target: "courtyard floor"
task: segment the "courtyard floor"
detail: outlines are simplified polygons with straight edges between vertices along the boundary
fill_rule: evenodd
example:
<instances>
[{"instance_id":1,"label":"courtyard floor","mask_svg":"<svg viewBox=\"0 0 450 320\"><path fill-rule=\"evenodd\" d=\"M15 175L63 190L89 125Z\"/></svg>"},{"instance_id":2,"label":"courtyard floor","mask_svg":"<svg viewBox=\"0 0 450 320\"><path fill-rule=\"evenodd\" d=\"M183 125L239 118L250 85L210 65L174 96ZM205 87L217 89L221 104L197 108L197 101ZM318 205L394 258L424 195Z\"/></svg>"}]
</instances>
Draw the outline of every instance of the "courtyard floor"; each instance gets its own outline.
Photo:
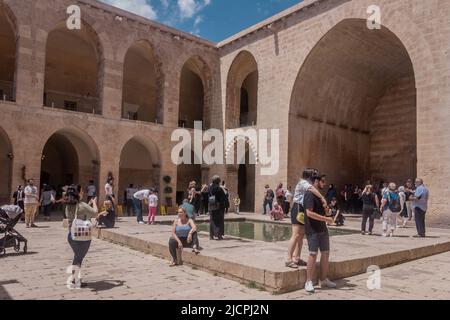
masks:
<instances>
[{"instance_id":1,"label":"courtyard floor","mask_svg":"<svg viewBox=\"0 0 450 320\"><path fill-rule=\"evenodd\" d=\"M118 245L97 239L93 240L91 248L85 261L84 276L86 287L80 290L71 291L66 288L65 283L68 275L64 272L70 264L73 254L66 240L66 232L62 227L61 222L39 222L39 229L25 229L23 224L18 224L18 229L29 241L29 255L17 254L8 249L8 255L0 259L1 268L0 279L0 299L165 299L225 299L229 300L252 299L438 299L450 299L450 252L444 253L383 269L381 273L381 290L368 291L366 283L369 276L365 274L338 280L338 290L317 290L316 294L310 295L301 290L285 294L273 294L246 286L234 281L219 277L187 265L175 268L168 268L168 261ZM356 229L358 221L348 222L348 227ZM444 234L445 230L432 230L430 234ZM122 224L132 223L128 218L122 218ZM377 242L384 240L375 236L372 241ZM401 237L393 240L398 241L405 240Z\"/></svg>"}]
</instances>

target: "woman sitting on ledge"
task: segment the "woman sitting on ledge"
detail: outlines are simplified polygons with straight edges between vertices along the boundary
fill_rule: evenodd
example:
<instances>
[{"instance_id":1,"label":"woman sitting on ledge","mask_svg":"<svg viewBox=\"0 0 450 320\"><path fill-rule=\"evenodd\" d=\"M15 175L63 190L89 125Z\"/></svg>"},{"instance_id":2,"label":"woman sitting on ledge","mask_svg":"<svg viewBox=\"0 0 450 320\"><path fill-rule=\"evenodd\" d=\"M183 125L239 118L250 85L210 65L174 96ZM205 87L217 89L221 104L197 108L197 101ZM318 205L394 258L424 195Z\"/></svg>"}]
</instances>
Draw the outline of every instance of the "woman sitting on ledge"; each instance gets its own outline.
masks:
<instances>
[{"instance_id":1,"label":"woman sitting on ledge","mask_svg":"<svg viewBox=\"0 0 450 320\"><path fill-rule=\"evenodd\" d=\"M192 247L194 253L198 255L200 253L199 248L199 242L197 232L197 228L193 220L189 218L185 209L183 208L178 208L178 218L174 222L172 228L172 236L169 241L169 250L173 260L170 266L177 266L177 249L183 250L183 247Z\"/></svg>"}]
</instances>

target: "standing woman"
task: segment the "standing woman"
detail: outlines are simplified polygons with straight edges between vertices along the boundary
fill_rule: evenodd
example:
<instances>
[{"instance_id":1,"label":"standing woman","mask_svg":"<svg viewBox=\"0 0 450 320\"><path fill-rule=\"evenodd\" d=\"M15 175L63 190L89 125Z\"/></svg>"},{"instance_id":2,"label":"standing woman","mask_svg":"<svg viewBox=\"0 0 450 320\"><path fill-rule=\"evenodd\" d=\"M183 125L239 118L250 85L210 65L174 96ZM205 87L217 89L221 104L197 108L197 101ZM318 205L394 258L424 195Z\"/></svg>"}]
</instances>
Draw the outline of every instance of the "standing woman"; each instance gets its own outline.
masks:
<instances>
[{"instance_id":1,"label":"standing woman","mask_svg":"<svg viewBox=\"0 0 450 320\"><path fill-rule=\"evenodd\" d=\"M67 282L68 289L81 288L81 267L84 259L89 250L92 241L82 241L74 240L72 233L72 225L74 220L77 219L88 221L97 217L98 209L96 202L96 198L92 199L88 204L80 201L83 199L83 192L80 185L73 185L68 187L64 200L66 207L66 215L69 221L69 225L68 242L73 251L74 255L72 265L69 272L71 275Z\"/></svg>"},{"instance_id":2,"label":"standing woman","mask_svg":"<svg viewBox=\"0 0 450 320\"><path fill-rule=\"evenodd\" d=\"M276 191L276 200L278 204L283 204L284 202L284 194L283 185L284 184L280 183L277 188Z\"/></svg>"},{"instance_id":3,"label":"standing woman","mask_svg":"<svg viewBox=\"0 0 450 320\"><path fill-rule=\"evenodd\" d=\"M225 196L225 204L224 208L225 210L225 214L228 214L229 209L230 205L229 196L229 191L226 185L226 182L224 181L222 181L222 188L224 192Z\"/></svg>"},{"instance_id":4,"label":"standing woman","mask_svg":"<svg viewBox=\"0 0 450 320\"><path fill-rule=\"evenodd\" d=\"M202 210L202 214L206 215L207 213L208 215L208 204L209 192L209 188L206 183L202 187L201 192Z\"/></svg>"},{"instance_id":5,"label":"standing woman","mask_svg":"<svg viewBox=\"0 0 450 320\"><path fill-rule=\"evenodd\" d=\"M212 240L216 238L219 240L223 240L224 232L224 221L225 199L225 195L224 191L220 185L221 180L219 176L214 176L211 183L209 190L209 197L210 219L210 239Z\"/></svg>"},{"instance_id":6,"label":"standing woman","mask_svg":"<svg viewBox=\"0 0 450 320\"><path fill-rule=\"evenodd\" d=\"M109 175L106 182L105 187L106 200L112 201L113 204L116 205L116 201L114 193L114 178L110 175Z\"/></svg>"},{"instance_id":7,"label":"standing woman","mask_svg":"<svg viewBox=\"0 0 450 320\"><path fill-rule=\"evenodd\" d=\"M285 201L284 202L284 209L285 217L288 218L291 206L291 204L293 200L292 188L290 185L285 192L284 197Z\"/></svg>"},{"instance_id":8,"label":"standing woman","mask_svg":"<svg viewBox=\"0 0 450 320\"><path fill-rule=\"evenodd\" d=\"M372 236L374 224L374 210L379 207L379 200L377 196L373 191L372 185L367 185L363 191L361 198L363 205L362 217L361 232L362 236L366 234L366 230L367 220L369 220L369 230L368 234Z\"/></svg>"}]
</instances>

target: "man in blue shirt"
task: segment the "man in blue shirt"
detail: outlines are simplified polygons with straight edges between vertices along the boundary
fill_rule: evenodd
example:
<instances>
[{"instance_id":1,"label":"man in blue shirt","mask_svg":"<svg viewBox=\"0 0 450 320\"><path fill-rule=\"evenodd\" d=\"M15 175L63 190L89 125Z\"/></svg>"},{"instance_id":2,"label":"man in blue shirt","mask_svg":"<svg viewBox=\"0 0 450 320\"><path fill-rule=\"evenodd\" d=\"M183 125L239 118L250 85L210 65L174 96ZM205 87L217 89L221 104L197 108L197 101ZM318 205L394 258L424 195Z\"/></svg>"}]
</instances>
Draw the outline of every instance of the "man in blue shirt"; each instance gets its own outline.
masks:
<instances>
[{"instance_id":1,"label":"man in blue shirt","mask_svg":"<svg viewBox=\"0 0 450 320\"><path fill-rule=\"evenodd\" d=\"M416 189L414 196L409 197L413 201L412 206L415 216L416 227L419 234L414 237L424 238L426 234L425 225L425 215L428 207L429 191L425 186L423 180L418 178L415 183Z\"/></svg>"}]
</instances>

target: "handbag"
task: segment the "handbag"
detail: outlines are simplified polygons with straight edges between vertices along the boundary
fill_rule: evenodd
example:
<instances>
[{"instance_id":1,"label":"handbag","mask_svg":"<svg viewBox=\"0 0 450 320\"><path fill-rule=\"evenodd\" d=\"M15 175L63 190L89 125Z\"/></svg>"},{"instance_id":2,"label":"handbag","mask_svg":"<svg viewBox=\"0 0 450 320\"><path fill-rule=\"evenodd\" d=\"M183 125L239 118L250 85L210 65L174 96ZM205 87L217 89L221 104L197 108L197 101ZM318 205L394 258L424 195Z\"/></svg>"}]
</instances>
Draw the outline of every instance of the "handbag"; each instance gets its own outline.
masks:
<instances>
[{"instance_id":1,"label":"handbag","mask_svg":"<svg viewBox=\"0 0 450 320\"><path fill-rule=\"evenodd\" d=\"M380 220L382 216L380 209L375 207L373 210L372 218L375 220Z\"/></svg>"},{"instance_id":2,"label":"handbag","mask_svg":"<svg viewBox=\"0 0 450 320\"><path fill-rule=\"evenodd\" d=\"M77 215L78 213L78 204L76 207L75 218L72 223L71 230L71 236L74 241L84 241L84 242L93 240L92 239L92 231L93 225L91 221L89 220L84 220L78 219Z\"/></svg>"}]
</instances>

